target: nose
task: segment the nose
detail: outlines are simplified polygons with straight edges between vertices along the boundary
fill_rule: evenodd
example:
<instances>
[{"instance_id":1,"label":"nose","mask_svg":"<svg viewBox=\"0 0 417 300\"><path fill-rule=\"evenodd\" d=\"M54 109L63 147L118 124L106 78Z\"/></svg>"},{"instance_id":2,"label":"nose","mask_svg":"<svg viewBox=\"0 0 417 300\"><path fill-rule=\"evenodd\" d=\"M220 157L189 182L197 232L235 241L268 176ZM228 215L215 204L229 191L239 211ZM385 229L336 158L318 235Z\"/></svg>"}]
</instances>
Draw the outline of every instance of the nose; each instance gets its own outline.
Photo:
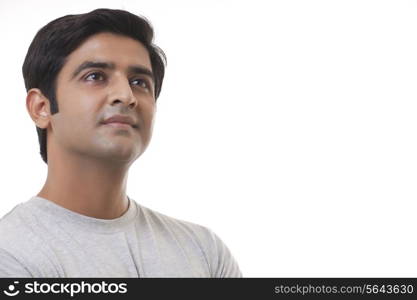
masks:
<instances>
[{"instance_id":1,"label":"nose","mask_svg":"<svg viewBox=\"0 0 417 300\"><path fill-rule=\"evenodd\" d=\"M133 93L133 92L128 79L121 76L120 78L114 79L114 81L112 85L111 86L111 90L109 95L109 99L111 103L111 105L113 105L117 103L123 103L130 108L135 108L137 104L137 100Z\"/></svg>"}]
</instances>

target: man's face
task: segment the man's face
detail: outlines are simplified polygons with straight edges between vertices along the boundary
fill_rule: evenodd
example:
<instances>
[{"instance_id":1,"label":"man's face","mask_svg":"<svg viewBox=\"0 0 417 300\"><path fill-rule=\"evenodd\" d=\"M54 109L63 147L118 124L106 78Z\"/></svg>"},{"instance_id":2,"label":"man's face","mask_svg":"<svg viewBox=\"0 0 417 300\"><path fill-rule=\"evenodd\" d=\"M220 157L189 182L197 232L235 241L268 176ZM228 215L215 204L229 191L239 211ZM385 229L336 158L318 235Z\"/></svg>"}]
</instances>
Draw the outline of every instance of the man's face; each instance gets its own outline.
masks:
<instances>
[{"instance_id":1,"label":"man's face","mask_svg":"<svg viewBox=\"0 0 417 300\"><path fill-rule=\"evenodd\" d=\"M58 151L64 151L87 158L103 160L107 162L118 162L131 163L144 152L151 138L155 111L154 84L152 77L141 72L141 68L152 71L149 55L145 47L139 42L131 38L110 33L100 33L90 37L68 56L67 60L57 78L56 95L59 111L51 117L51 130L48 134L48 152L51 146ZM135 126L126 126L114 124L103 124L103 121L115 115L127 116L134 120ZM88 62L108 64L104 65L88 66Z\"/></svg>"}]
</instances>

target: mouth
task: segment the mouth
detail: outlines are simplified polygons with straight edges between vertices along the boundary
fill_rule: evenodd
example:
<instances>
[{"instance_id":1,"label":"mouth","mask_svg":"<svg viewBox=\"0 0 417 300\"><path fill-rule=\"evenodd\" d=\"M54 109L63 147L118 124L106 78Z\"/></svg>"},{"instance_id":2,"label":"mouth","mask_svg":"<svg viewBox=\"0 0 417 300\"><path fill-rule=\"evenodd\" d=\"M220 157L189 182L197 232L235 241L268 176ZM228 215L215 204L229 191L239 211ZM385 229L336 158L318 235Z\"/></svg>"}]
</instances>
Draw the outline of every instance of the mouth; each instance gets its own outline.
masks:
<instances>
[{"instance_id":1,"label":"mouth","mask_svg":"<svg viewBox=\"0 0 417 300\"><path fill-rule=\"evenodd\" d=\"M131 128L138 128L137 123L137 122L133 117L126 115L117 114L105 119L102 123L102 124L107 125L114 128L126 128L124 129Z\"/></svg>"},{"instance_id":2,"label":"mouth","mask_svg":"<svg viewBox=\"0 0 417 300\"><path fill-rule=\"evenodd\" d=\"M128 124L129 123L114 122L111 122L107 123L103 123L103 125L105 125L115 128L127 129L132 128L138 128L134 125Z\"/></svg>"}]
</instances>

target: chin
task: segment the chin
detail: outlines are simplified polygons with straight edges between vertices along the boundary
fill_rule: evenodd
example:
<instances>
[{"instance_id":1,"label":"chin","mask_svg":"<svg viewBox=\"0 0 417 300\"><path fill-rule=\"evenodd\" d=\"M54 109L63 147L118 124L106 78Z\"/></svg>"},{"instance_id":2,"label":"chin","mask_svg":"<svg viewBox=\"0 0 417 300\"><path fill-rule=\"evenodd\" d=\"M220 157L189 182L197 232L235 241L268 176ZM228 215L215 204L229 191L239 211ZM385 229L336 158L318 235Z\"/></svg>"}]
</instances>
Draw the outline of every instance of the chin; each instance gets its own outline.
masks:
<instances>
[{"instance_id":1,"label":"chin","mask_svg":"<svg viewBox=\"0 0 417 300\"><path fill-rule=\"evenodd\" d=\"M111 149L107 149L98 154L99 157L106 160L107 161L119 162L124 163L130 163L137 159L141 152L136 148L128 148L116 147Z\"/></svg>"}]
</instances>

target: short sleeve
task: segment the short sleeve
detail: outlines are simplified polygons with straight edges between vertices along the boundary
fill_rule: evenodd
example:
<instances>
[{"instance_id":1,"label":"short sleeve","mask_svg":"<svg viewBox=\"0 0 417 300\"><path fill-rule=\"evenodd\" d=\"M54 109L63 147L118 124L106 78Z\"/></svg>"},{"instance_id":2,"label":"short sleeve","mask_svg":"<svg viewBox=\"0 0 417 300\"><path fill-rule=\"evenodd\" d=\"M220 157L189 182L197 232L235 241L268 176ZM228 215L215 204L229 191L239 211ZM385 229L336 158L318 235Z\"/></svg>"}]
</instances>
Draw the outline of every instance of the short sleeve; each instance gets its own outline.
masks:
<instances>
[{"instance_id":1,"label":"short sleeve","mask_svg":"<svg viewBox=\"0 0 417 300\"><path fill-rule=\"evenodd\" d=\"M32 276L28 270L12 255L6 251L2 249L0 249L0 278L21 278L19 277L25 278L32 277Z\"/></svg>"},{"instance_id":2,"label":"short sleeve","mask_svg":"<svg viewBox=\"0 0 417 300\"><path fill-rule=\"evenodd\" d=\"M219 278L241 278L242 274L238 264L231 252L224 242L213 231L209 229L211 237L214 242L214 247L215 257L213 257L209 260L212 262L212 277Z\"/></svg>"}]
</instances>

